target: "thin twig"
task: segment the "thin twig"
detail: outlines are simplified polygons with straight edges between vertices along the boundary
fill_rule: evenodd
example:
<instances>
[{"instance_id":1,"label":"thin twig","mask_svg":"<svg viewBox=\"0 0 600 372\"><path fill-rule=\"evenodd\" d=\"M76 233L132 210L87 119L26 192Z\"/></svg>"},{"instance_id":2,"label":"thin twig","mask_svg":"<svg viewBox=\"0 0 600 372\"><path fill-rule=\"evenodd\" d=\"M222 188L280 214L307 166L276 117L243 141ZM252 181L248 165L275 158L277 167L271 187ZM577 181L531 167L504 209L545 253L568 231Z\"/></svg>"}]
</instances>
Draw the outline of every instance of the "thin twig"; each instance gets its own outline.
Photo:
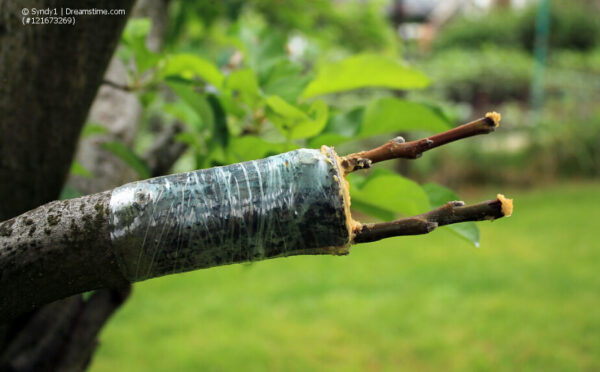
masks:
<instances>
[{"instance_id":1,"label":"thin twig","mask_svg":"<svg viewBox=\"0 0 600 372\"><path fill-rule=\"evenodd\" d=\"M128 85L118 83L110 80L104 79L102 82L103 85L107 85L117 89L122 90L126 92L130 92L135 90L135 87Z\"/></svg>"},{"instance_id":2,"label":"thin twig","mask_svg":"<svg viewBox=\"0 0 600 372\"><path fill-rule=\"evenodd\" d=\"M361 243L377 241L382 239L396 236L426 234L440 226L469 221L493 220L503 217L512 215L512 199L507 199L499 193L496 199L468 206L462 201L451 201L440 207L425 213L419 215L390 222L362 224L355 233L354 243Z\"/></svg>"},{"instance_id":3,"label":"thin twig","mask_svg":"<svg viewBox=\"0 0 600 372\"><path fill-rule=\"evenodd\" d=\"M405 142L402 137L397 137L374 149L353 154L342 157L342 165L346 173L359 169L368 168L371 164L391 159L400 158L415 159L420 157L422 153L433 148L461 139L481 134L486 134L492 132L499 124L500 118L500 114L493 112L481 118L474 121L457 127L442 133L437 134L430 137L409 142Z\"/></svg>"}]
</instances>

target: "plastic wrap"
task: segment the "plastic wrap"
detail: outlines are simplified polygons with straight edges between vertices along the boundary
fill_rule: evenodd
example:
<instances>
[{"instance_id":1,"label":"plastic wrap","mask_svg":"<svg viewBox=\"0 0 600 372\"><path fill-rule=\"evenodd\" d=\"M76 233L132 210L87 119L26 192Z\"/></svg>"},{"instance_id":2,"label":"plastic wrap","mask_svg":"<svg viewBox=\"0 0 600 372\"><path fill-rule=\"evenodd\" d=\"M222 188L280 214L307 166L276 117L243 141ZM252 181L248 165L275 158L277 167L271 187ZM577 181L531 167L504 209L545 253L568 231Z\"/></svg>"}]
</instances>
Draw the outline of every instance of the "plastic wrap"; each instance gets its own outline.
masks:
<instances>
[{"instance_id":1,"label":"plastic wrap","mask_svg":"<svg viewBox=\"0 0 600 372\"><path fill-rule=\"evenodd\" d=\"M259 160L145 180L124 185L114 190L111 197L111 239L123 271L129 280L136 281L167 274L205 267L297 254L317 249L332 253L342 253L348 244L350 239L340 174L333 150L325 147L323 151L302 149Z\"/></svg>"}]
</instances>

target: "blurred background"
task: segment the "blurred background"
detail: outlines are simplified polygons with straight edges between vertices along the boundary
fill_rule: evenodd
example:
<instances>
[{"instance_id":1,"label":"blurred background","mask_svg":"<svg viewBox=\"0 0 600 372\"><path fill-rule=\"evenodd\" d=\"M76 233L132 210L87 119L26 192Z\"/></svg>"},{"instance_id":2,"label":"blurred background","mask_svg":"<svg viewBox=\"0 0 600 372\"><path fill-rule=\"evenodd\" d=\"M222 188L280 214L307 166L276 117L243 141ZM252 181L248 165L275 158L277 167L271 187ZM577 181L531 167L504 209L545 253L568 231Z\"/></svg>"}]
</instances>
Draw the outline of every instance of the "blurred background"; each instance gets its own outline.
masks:
<instances>
[{"instance_id":1,"label":"blurred background","mask_svg":"<svg viewBox=\"0 0 600 372\"><path fill-rule=\"evenodd\" d=\"M449 1L317 0L184 1L141 0L129 22L83 132L79 150L63 198L106 189L136 179L260 158L301 147L333 145L340 155L373 147L399 134L411 141L497 111L502 114L501 126L495 133L458 142L428 152L418 160L390 162L350 179L355 219L366 221L421 213L452 198L471 202L494 198L499 191L515 199L515 216L491 223L465 224L440 229L426 236L397 238L354 247L348 257L297 257L208 269L137 283L132 296L103 330L91 371L234 370L590 370L600 370L600 257L597 230L600 211L600 1L453 0Z\"/></svg>"}]
</instances>

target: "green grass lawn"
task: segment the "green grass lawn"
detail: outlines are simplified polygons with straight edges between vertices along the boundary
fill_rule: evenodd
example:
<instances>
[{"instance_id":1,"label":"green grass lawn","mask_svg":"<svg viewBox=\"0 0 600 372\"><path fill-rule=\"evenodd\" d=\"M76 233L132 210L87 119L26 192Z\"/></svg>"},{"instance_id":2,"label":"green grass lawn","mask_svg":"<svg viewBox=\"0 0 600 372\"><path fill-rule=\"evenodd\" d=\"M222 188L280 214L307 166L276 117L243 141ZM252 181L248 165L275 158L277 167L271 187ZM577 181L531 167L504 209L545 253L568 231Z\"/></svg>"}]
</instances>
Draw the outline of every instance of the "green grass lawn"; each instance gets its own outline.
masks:
<instances>
[{"instance_id":1,"label":"green grass lawn","mask_svg":"<svg viewBox=\"0 0 600 372\"><path fill-rule=\"evenodd\" d=\"M132 297L101 333L101 344L92 365L91 371L292 370L386 370L459 371L472 370L541 371L600 370L600 183L556 185L540 190L506 192L515 199L515 214L512 218L478 224L482 231L482 246L477 250L442 228L428 236L400 238L354 247L348 257L305 256L271 260L248 265L233 265L155 279L136 285ZM490 199L496 194L491 192L467 199Z\"/></svg>"}]
</instances>

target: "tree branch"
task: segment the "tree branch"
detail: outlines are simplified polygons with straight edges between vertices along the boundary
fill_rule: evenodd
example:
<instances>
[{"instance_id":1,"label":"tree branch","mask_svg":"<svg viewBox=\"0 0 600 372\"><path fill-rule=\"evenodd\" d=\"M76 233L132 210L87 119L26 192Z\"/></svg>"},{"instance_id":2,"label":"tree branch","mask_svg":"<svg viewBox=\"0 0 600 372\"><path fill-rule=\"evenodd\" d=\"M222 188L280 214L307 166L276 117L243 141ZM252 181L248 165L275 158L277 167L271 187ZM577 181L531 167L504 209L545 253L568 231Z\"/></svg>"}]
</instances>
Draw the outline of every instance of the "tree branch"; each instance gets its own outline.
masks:
<instances>
[{"instance_id":1,"label":"tree branch","mask_svg":"<svg viewBox=\"0 0 600 372\"><path fill-rule=\"evenodd\" d=\"M438 226L466 221L500 218L511 214L511 202L499 195L498 199L466 207L462 202L453 202L424 214L393 222L362 225L355 230L349 211L350 201L345 184L334 150L325 146L320 150L301 149L260 160L156 178L127 184L112 190L75 199L53 202L0 224L0 318L11 318L44 304L73 294L100 288L123 288L129 283L180 272L237 263L302 254L348 254L350 244L377 240L392 236L427 233Z\"/></svg>"},{"instance_id":2,"label":"tree branch","mask_svg":"<svg viewBox=\"0 0 600 372\"><path fill-rule=\"evenodd\" d=\"M494 112L490 112L484 117L436 135L423 139L407 142L401 137L397 137L374 149L344 156L341 162L343 167L347 173L360 169L369 168L371 164L387 160L398 158L415 159L420 157L424 152L447 143L477 135L491 133L499 124L500 118L500 114Z\"/></svg>"},{"instance_id":3,"label":"tree branch","mask_svg":"<svg viewBox=\"0 0 600 372\"><path fill-rule=\"evenodd\" d=\"M132 86L119 83L112 81L113 80L104 79L102 82L103 85L109 86L113 88L127 92L132 92L136 90L136 88Z\"/></svg>"},{"instance_id":4,"label":"tree branch","mask_svg":"<svg viewBox=\"0 0 600 372\"><path fill-rule=\"evenodd\" d=\"M507 199L499 193L496 199L468 206L462 201L451 201L440 207L425 213L419 215L390 222L362 224L355 232L354 243L361 243L372 242L391 237L409 235L427 234L440 226L457 223L471 221L492 220L504 217L509 217L512 213L512 199Z\"/></svg>"},{"instance_id":5,"label":"tree branch","mask_svg":"<svg viewBox=\"0 0 600 372\"><path fill-rule=\"evenodd\" d=\"M52 202L0 224L0 298L0 319L7 319L34 309L43 304L74 294L100 288L112 288L125 286L127 282L122 275L112 248L109 229L109 204L111 193L109 191L74 199Z\"/></svg>"}]
</instances>

